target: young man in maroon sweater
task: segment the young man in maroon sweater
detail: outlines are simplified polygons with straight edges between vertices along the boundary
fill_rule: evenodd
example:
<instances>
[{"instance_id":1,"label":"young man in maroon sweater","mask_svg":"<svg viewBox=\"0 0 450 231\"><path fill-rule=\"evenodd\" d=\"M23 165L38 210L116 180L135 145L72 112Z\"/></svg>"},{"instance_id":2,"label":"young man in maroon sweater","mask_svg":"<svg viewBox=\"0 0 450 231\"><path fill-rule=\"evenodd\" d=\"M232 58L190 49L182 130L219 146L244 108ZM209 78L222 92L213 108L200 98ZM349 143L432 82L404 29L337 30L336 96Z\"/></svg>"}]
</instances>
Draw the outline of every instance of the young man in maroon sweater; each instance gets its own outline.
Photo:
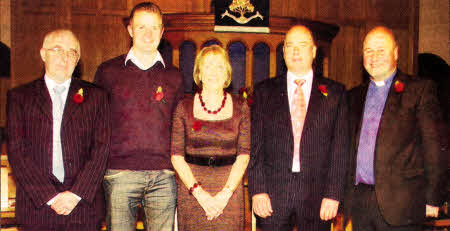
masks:
<instances>
[{"instance_id":1,"label":"young man in maroon sweater","mask_svg":"<svg viewBox=\"0 0 450 231\"><path fill-rule=\"evenodd\" d=\"M109 230L118 230L122 231L135 230L136 214L138 205L144 207L146 230L172 230L173 226L177 194L176 184L170 161L170 141L172 113L178 101L183 95L183 87L181 74L175 69L167 66L157 49L163 33L162 14L158 6L148 1L135 6L131 12L130 23L127 28L133 41L133 45L128 53L112 59L101 64L98 68L95 78L95 83L105 88L110 93L112 124L111 151L107 169L104 180L107 208L107 225Z\"/></svg>"}]
</instances>

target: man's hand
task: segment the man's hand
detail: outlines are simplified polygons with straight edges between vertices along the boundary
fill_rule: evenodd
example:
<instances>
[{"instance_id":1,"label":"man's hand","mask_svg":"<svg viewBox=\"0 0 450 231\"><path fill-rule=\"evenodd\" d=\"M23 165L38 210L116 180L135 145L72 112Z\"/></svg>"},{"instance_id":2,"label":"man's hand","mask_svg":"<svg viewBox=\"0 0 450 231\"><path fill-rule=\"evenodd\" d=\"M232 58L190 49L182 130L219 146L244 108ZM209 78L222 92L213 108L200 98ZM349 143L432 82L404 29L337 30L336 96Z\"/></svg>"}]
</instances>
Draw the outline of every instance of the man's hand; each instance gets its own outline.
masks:
<instances>
[{"instance_id":1,"label":"man's hand","mask_svg":"<svg viewBox=\"0 0 450 231\"><path fill-rule=\"evenodd\" d=\"M257 194L252 197L252 201L253 212L257 215L263 218L265 218L272 215L273 212L271 204L271 201L267 193L259 193L261 194Z\"/></svg>"},{"instance_id":2,"label":"man's hand","mask_svg":"<svg viewBox=\"0 0 450 231\"><path fill-rule=\"evenodd\" d=\"M333 219L337 214L339 203L339 201L327 198L324 198L322 201L320 212L320 218L325 221L327 221Z\"/></svg>"},{"instance_id":3,"label":"man's hand","mask_svg":"<svg viewBox=\"0 0 450 231\"><path fill-rule=\"evenodd\" d=\"M439 211L439 207L433 206L427 204L426 207L426 217L432 217L437 218L438 216Z\"/></svg>"},{"instance_id":4,"label":"man's hand","mask_svg":"<svg viewBox=\"0 0 450 231\"><path fill-rule=\"evenodd\" d=\"M51 205L51 207L57 214L62 215L69 215L76 206L80 200L73 193L69 191L65 191L65 192L60 193L53 199L55 199Z\"/></svg>"}]
</instances>

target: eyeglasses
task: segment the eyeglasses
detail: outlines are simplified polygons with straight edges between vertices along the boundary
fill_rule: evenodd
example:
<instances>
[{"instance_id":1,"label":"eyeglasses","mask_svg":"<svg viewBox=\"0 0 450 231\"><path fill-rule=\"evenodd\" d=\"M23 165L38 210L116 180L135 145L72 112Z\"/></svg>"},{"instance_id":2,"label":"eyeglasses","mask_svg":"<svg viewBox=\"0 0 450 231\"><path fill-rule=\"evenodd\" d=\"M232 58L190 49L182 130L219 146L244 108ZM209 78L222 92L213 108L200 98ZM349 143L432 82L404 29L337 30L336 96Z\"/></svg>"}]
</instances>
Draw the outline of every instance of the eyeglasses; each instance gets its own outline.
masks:
<instances>
[{"instance_id":1,"label":"eyeglasses","mask_svg":"<svg viewBox=\"0 0 450 231\"><path fill-rule=\"evenodd\" d=\"M66 55L71 59L75 60L79 58L79 55L77 51L72 49L67 51L60 47L55 47L51 48L47 48L45 49L53 52L60 56L64 56Z\"/></svg>"}]
</instances>

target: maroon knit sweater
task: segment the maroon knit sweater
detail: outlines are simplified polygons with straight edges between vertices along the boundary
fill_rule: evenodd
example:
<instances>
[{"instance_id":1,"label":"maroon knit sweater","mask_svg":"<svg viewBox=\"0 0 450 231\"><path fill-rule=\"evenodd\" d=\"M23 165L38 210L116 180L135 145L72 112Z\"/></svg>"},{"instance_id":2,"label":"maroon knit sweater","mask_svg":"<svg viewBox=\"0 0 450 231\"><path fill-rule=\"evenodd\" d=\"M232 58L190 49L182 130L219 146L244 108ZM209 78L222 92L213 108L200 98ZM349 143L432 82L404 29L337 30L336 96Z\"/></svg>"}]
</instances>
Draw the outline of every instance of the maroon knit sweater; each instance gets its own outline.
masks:
<instances>
[{"instance_id":1,"label":"maroon knit sweater","mask_svg":"<svg viewBox=\"0 0 450 231\"><path fill-rule=\"evenodd\" d=\"M172 115L177 103L183 96L183 84L181 75L176 68L166 66L166 68L159 62L147 70L140 70L130 59L125 66L125 54L100 64L96 73L94 83L103 87L110 93L112 127L111 144L111 150L108 165L108 169L149 170L172 169L170 158L170 140ZM162 89L163 98L159 101L153 97L160 85Z\"/></svg>"}]
</instances>

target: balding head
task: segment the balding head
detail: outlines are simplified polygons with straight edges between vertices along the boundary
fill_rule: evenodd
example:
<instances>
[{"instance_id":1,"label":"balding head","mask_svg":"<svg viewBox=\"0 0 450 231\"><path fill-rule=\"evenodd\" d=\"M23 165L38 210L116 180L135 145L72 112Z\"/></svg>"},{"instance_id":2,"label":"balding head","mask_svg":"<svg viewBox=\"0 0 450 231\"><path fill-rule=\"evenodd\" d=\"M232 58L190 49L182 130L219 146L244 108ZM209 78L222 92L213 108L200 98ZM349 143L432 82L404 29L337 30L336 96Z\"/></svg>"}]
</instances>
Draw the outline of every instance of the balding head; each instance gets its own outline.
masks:
<instances>
[{"instance_id":1,"label":"balding head","mask_svg":"<svg viewBox=\"0 0 450 231\"><path fill-rule=\"evenodd\" d=\"M287 38L292 36L296 36L300 34L304 36L310 37L309 38L314 44L314 38L310 29L305 26L301 25L296 25L294 26L293 26L288 30L286 34L286 39L284 40L287 40Z\"/></svg>"},{"instance_id":2,"label":"balding head","mask_svg":"<svg viewBox=\"0 0 450 231\"><path fill-rule=\"evenodd\" d=\"M394 34L390 29L385 27L379 26L371 30L366 36L363 45L363 63L366 70L374 81L383 81L391 76L397 67L398 49Z\"/></svg>"},{"instance_id":3,"label":"balding head","mask_svg":"<svg viewBox=\"0 0 450 231\"><path fill-rule=\"evenodd\" d=\"M364 43L366 43L366 40L371 37L374 36L382 36L391 41L394 45L395 47L397 46L397 42L394 34L392 30L386 27L382 26L377 26L368 32L365 38Z\"/></svg>"},{"instance_id":4,"label":"balding head","mask_svg":"<svg viewBox=\"0 0 450 231\"><path fill-rule=\"evenodd\" d=\"M43 41L42 48L48 48L56 37L60 37L62 36L72 40L75 44L77 49L77 51L80 55L80 44L78 39L72 31L65 29L59 29L50 32L46 34Z\"/></svg>"},{"instance_id":5,"label":"balding head","mask_svg":"<svg viewBox=\"0 0 450 231\"><path fill-rule=\"evenodd\" d=\"M307 27L300 25L294 26L287 32L283 47L284 57L288 71L289 71L298 76L302 76L307 74L308 72L312 70L312 64L316 54L316 48L313 36L311 32Z\"/></svg>"}]
</instances>

